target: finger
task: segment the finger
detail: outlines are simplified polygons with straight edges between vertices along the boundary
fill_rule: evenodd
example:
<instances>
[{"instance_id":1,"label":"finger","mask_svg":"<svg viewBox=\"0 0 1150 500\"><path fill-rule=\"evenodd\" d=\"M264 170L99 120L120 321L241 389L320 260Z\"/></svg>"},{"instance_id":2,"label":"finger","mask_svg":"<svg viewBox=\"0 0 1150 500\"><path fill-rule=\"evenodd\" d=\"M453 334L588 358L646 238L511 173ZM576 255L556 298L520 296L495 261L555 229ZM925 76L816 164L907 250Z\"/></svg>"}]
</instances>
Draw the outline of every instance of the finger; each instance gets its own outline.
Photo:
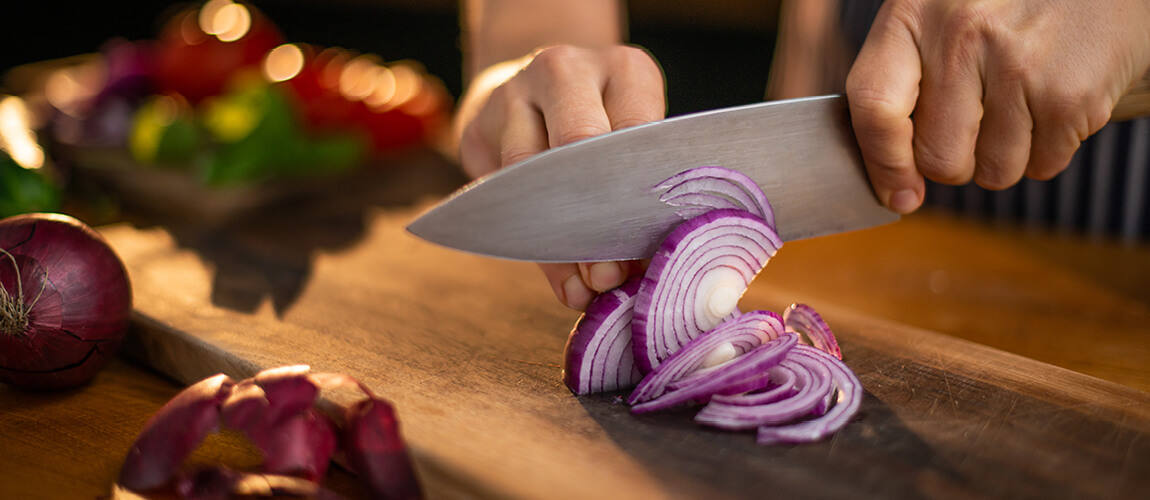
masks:
<instances>
[{"instance_id":1,"label":"finger","mask_svg":"<svg viewBox=\"0 0 1150 500\"><path fill-rule=\"evenodd\" d=\"M540 52L522 75L529 80L526 84L537 92L532 99L544 117L550 147L560 146L605 133L610 131L610 125L603 103L602 89L606 81L606 76L600 73L599 66L592 64L584 64L585 57L584 50L570 47L555 47Z\"/></svg>"},{"instance_id":2,"label":"finger","mask_svg":"<svg viewBox=\"0 0 1150 500\"><path fill-rule=\"evenodd\" d=\"M944 42L936 48L925 49L922 56L923 75L914 117L914 138L915 162L920 173L931 180L947 184L965 184L972 179L975 169L975 152L982 115L983 88L978 59L972 51L979 50L977 46L955 42Z\"/></svg>"},{"instance_id":3,"label":"finger","mask_svg":"<svg viewBox=\"0 0 1150 500\"><path fill-rule=\"evenodd\" d=\"M474 179L483 176L500 168L500 162L498 150L484 139L477 124L474 122L465 128L460 139L460 159L463 170L470 178Z\"/></svg>"},{"instance_id":4,"label":"finger","mask_svg":"<svg viewBox=\"0 0 1150 500\"><path fill-rule=\"evenodd\" d=\"M500 166L504 167L512 165L526 159L548 148L547 133L543 117L537 108L525 101L516 101L508 105L506 120L503 126L503 132L500 142Z\"/></svg>"},{"instance_id":5,"label":"finger","mask_svg":"<svg viewBox=\"0 0 1150 500\"><path fill-rule=\"evenodd\" d=\"M1059 89L1047 89L1039 94L1031 94L1029 101L1034 120L1030 159L1027 165L1025 175L1040 180L1050 179L1066 168L1083 141L1106 123L1109 116L1109 109L1063 96Z\"/></svg>"},{"instance_id":6,"label":"finger","mask_svg":"<svg viewBox=\"0 0 1150 500\"><path fill-rule=\"evenodd\" d=\"M1025 169L1025 175L1030 178L1041 180L1049 180L1065 169L1087 135L1080 135L1074 127L1068 124L1036 119L1033 131L1029 161Z\"/></svg>"},{"instance_id":7,"label":"finger","mask_svg":"<svg viewBox=\"0 0 1150 500\"><path fill-rule=\"evenodd\" d=\"M988 189L1004 189L1017 183L1022 177L1026 169L1030 154L1033 123L1024 95L1017 81L1013 81L1004 75L991 75L990 81L998 82L987 89L984 101L984 112L978 135L975 153L976 165L973 179L979 185Z\"/></svg>"},{"instance_id":8,"label":"finger","mask_svg":"<svg viewBox=\"0 0 1150 500\"><path fill-rule=\"evenodd\" d=\"M900 213L908 213L918 208L922 201L925 188L923 179L916 169L913 146L914 124L910 119L917 99L919 81L921 76L917 48L908 26L892 18L890 3L886 3L880 12L848 76L846 88L852 123L870 180L880 201L889 208Z\"/></svg>"},{"instance_id":9,"label":"finger","mask_svg":"<svg viewBox=\"0 0 1150 500\"><path fill-rule=\"evenodd\" d=\"M498 87L491 92L486 102L480 109L470 123L463 130L460 140L460 158L465 171L471 178L476 178L501 168L500 145L507 114L508 92L505 87Z\"/></svg>"},{"instance_id":10,"label":"finger","mask_svg":"<svg viewBox=\"0 0 1150 500\"><path fill-rule=\"evenodd\" d=\"M632 47L619 47L614 55L618 62L613 66L617 69L608 77L603 93L603 105L609 120L611 130L616 130L662 119L666 114L665 84L662 71L652 57L643 50Z\"/></svg>"},{"instance_id":11,"label":"finger","mask_svg":"<svg viewBox=\"0 0 1150 500\"><path fill-rule=\"evenodd\" d=\"M539 267L543 272L560 302L570 308L583 311L594 297L595 293L591 288L587 286L576 264L566 263L558 264L540 263Z\"/></svg>"}]
</instances>

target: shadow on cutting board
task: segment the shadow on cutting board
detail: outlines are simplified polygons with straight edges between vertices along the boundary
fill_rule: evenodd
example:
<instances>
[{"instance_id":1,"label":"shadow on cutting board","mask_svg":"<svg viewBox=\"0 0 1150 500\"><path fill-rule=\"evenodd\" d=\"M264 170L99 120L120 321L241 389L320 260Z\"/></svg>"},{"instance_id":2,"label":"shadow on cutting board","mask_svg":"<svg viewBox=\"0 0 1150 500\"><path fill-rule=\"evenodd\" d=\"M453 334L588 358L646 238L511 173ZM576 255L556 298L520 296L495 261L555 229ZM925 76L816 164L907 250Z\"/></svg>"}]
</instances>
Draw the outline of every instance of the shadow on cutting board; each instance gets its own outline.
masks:
<instances>
[{"instance_id":1,"label":"shadow on cutting board","mask_svg":"<svg viewBox=\"0 0 1150 500\"><path fill-rule=\"evenodd\" d=\"M211 300L213 305L244 313L254 312L265 301L270 301L277 316L281 316L296 301L312 274L316 253L334 251L351 246L363 239L372 211L381 208L409 207L444 197L466 181L459 168L436 153L418 152L402 158L393 165L371 166L350 177L333 182L321 189L280 200L217 224L201 224L180 215L135 210L130 218L137 227L160 226L169 231L179 246L196 252L213 270Z\"/></svg>"}]
</instances>

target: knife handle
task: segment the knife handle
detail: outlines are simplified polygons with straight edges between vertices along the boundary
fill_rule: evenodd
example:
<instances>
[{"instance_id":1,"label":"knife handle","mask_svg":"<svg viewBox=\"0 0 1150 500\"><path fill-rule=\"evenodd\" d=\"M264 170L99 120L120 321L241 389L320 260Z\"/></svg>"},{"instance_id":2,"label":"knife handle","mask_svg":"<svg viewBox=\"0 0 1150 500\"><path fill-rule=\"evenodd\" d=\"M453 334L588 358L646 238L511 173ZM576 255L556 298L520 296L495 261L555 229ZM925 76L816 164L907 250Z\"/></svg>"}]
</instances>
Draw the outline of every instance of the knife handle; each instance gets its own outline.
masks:
<instances>
[{"instance_id":1,"label":"knife handle","mask_svg":"<svg viewBox=\"0 0 1150 500\"><path fill-rule=\"evenodd\" d=\"M1111 116L1110 121L1113 122L1129 120L1137 118L1150 116L1150 72L1147 72L1143 77L1130 88L1120 99L1114 109Z\"/></svg>"}]
</instances>

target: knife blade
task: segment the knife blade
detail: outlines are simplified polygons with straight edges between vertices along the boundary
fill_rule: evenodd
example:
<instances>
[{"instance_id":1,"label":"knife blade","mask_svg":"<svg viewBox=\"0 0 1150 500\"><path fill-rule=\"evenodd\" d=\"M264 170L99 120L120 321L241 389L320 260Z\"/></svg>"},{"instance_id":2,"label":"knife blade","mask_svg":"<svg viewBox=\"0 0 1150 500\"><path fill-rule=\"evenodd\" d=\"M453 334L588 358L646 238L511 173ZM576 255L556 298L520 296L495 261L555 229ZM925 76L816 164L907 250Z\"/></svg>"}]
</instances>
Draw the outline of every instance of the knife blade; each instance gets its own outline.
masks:
<instances>
[{"instance_id":1,"label":"knife blade","mask_svg":"<svg viewBox=\"0 0 1150 500\"><path fill-rule=\"evenodd\" d=\"M772 203L780 238L787 241L892 223L900 217L879 204L869 183L849 121L846 99L841 96L824 96L746 105L680 116L624 129L552 149L473 181L418 217L406 228L416 236L437 244L472 253L505 259L541 262L582 262L636 259L652 256L667 233L683 220L673 207L661 201L653 187L676 173L694 167L714 165L739 170L756 181Z\"/></svg>"}]
</instances>

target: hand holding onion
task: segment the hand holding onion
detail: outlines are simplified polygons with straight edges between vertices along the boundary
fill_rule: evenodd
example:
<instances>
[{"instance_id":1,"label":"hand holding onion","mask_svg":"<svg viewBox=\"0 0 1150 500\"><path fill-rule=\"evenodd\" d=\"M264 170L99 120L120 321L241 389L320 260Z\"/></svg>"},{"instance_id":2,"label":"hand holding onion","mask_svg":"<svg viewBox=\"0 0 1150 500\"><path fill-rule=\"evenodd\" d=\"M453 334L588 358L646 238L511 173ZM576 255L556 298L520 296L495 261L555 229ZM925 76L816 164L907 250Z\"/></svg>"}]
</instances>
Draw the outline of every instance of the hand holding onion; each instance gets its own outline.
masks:
<instances>
[{"instance_id":1,"label":"hand holding onion","mask_svg":"<svg viewBox=\"0 0 1150 500\"><path fill-rule=\"evenodd\" d=\"M59 389L77 386L90 381L118 351L129 324L131 308L131 290L126 270L116 254L100 235L80 221L66 215L37 213L15 216L0 220L0 382L27 389Z\"/></svg>"}]
</instances>

